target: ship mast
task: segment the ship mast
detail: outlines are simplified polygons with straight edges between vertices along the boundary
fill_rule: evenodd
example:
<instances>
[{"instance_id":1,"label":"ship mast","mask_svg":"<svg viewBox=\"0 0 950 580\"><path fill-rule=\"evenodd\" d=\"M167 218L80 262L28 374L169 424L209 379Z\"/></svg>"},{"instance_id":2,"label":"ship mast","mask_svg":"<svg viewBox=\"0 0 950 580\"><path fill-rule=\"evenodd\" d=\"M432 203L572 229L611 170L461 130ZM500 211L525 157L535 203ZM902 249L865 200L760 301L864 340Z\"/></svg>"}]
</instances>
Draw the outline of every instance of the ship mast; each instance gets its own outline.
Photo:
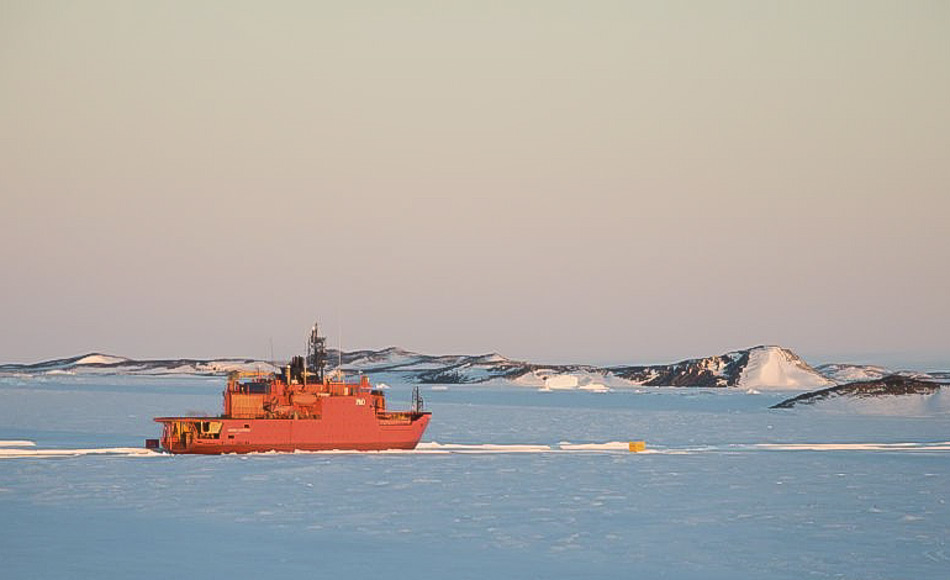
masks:
<instances>
[{"instance_id":1,"label":"ship mast","mask_svg":"<svg viewBox=\"0 0 950 580\"><path fill-rule=\"evenodd\" d=\"M315 374L318 382L324 382L324 370L327 365L326 338L319 335L318 324L314 323L309 339L308 344L306 366L308 371Z\"/></svg>"}]
</instances>

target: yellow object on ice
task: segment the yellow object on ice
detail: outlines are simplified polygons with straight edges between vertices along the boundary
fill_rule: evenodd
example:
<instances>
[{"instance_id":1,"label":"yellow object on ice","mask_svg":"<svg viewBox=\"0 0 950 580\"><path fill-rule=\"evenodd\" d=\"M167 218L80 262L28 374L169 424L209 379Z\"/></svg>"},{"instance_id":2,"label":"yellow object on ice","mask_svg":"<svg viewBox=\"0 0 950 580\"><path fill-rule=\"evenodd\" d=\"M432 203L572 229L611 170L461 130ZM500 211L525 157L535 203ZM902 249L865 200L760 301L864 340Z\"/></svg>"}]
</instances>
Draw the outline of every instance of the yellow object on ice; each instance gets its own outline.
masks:
<instances>
[{"instance_id":1,"label":"yellow object on ice","mask_svg":"<svg viewBox=\"0 0 950 580\"><path fill-rule=\"evenodd\" d=\"M646 449L646 445L644 441L629 441L629 451L634 453L643 451Z\"/></svg>"}]
</instances>

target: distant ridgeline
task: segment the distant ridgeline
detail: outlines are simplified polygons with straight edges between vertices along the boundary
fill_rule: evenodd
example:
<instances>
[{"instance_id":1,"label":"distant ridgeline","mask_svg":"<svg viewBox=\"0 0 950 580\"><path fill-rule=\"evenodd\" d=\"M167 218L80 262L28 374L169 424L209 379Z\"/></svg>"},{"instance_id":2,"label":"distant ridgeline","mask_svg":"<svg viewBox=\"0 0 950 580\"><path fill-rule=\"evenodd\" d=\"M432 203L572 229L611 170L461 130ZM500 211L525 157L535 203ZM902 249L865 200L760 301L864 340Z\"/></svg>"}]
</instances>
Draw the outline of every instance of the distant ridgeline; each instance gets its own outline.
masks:
<instances>
[{"instance_id":1,"label":"distant ridgeline","mask_svg":"<svg viewBox=\"0 0 950 580\"><path fill-rule=\"evenodd\" d=\"M341 361L344 372L369 374L375 382L438 384L507 384L544 389L572 389L605 390L609 388L640 386L656 386L793 390L810 390L858 380L877 379L893 373L884 367L837 364L812 367L790 350L777 346L759 346L724 354L661 365L627 365L609 366L577 365L548 365L510 359L495 353L484 355L425 355L393 347L381 350L329 351L329 361ZM116 356L95 353L87 355L28 364L0 364L0 375L13 376L60 375L223 375L233 370L271 372L277 369L272 363L251 358L137 360ZM950 379L945 373L918 375L922 378Z\"/></svg>"}]
</instances>

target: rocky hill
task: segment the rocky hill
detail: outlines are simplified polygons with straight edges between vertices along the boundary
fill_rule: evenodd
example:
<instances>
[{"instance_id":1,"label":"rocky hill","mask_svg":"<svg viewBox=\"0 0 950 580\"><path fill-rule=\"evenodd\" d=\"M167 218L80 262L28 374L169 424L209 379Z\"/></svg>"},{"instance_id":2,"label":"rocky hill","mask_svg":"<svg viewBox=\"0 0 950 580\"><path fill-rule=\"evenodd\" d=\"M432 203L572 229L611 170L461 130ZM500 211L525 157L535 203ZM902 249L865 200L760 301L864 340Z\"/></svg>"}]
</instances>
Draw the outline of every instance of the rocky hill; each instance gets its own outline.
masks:
<instances>
[{"instance_id":1,"label":"rocky hill","mask_svg":"<svg viewBox=\"0 0 950 580\"><path fill-rule=\"evenodd\" d=\"M941 390L941 384L932 381L917 379L901 375L888 375L881 378L872 380L852 382L802 394L785 400L771 407L775 409L793 408L800 405L810 405L823 401L839 398L867 399L913 395L935 395Z\"/></svg>"},{"instance_id":2,"label":"rocky hill","mask_svg":"<svg viewBox=\"0 0 950 580\"><path fill-rule=\"evenodd\" d=\"M731 352L722 355L684 361L670 365L643 367L629 367L612 369L617 375L643 385L666 386L736 387L760 389L804 389L825 386L833 383L788 349L777 346L759 346L749 349Z\"/></svg>"}]
</instances>

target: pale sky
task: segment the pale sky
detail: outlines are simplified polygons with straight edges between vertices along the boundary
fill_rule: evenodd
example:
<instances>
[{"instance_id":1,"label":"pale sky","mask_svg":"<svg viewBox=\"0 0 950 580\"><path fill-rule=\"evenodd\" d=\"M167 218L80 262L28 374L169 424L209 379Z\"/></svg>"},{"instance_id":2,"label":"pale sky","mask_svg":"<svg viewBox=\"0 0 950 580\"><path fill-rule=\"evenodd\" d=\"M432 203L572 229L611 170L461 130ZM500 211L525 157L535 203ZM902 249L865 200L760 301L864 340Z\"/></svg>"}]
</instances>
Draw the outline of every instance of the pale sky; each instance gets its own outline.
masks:
<instances>
[{"instance_id":1,"label":"pale sky","mask_svg":"<svg viewBox=\"0 0 950 580\"><path fill-rule=\"evenodd\" d=\"M0 362L24 362L97 351L136 357L270 356L270 340L279 359L303 351L309 326L317 318L346 349L398 346L429 353L490 353L546 362L663 362L766 343L786 345L813 362L851 361L950 366L950 2L639 2L555 1L391 2L57 2L0 0Z\"/></svg>"}]
</instances>

